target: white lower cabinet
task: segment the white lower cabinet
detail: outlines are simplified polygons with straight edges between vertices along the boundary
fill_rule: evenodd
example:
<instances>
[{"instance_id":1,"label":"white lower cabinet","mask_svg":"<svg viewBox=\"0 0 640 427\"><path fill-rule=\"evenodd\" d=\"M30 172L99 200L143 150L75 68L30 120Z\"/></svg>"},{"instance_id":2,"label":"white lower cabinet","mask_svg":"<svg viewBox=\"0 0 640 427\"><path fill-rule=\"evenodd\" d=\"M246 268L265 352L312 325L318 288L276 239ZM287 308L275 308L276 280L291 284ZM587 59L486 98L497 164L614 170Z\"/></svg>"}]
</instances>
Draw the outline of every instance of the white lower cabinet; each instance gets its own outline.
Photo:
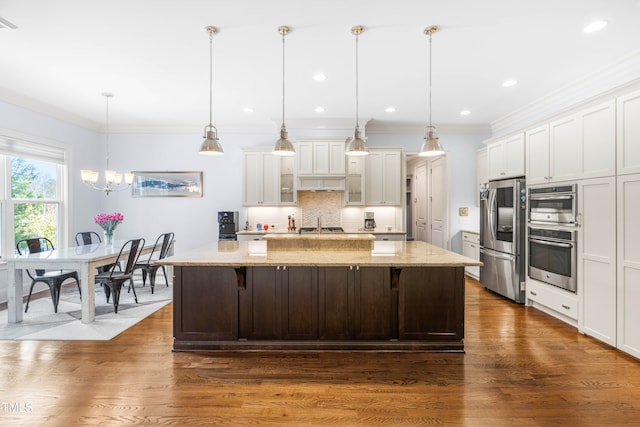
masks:
<instances>
[{"instance_id":1,"label":"white lower cabinet","mask_svg":"<svg viewBox=\"0 0 640 427\"><path fill-rule=\"evenodd\" d=\"M373 234L376 238L377 241L405 241L406 239L406 233L392 233L388 232L386 233L373 233Z\"/></svg>"},{"instance_id":2,"label":"white lower cabinet","mask_svg":"<svg viewBox=\"0 0 640 427\"><path fill-rule=\"evenodd\" d=\"M577 276L580 301L579 312L579 330L612 346L616 345L616 216L615 208L616 202L616 186L615 177L610 178L583 180L578 184L578 208L581 226L578 231L578 255Z\"/></svg>"},{"instance_id":3,"label":"white lower cabinet","mask_svg":"<svg viewBox=\"0 0 640 427\"><path fill-rule=\"evenodd\" d=\"M578 299L577 295L551 285L529 278L527 278L526 287L526 293L527 305L537 308L546 313L575 326L578 318Z\"/></svg>"},{"instance_id":4,"label":"white lower cabinet","mask_svg":"<svg viewBox=\"0 0 640 427\"><path fill-rule=\"evenodd\" d=\"M637 216L640 211L640 174L619 176L617 183L617 347L622 350L640 359L640 221Z\"/></svg>"},{"instance_id":5,"label":"white lower cabinet","mask_svg":"<svg viewBox=\"0 0 640 427\"><path fill-rule=\"evenodd\" d=\"M464 231L462 233L462 255L475 260L480 261L480 253L479 249L480 244L479 235L480 234ZM479 280L479 266L469 266L465 268L465 273L471 277Z\"/></svg>"}]
</instances>

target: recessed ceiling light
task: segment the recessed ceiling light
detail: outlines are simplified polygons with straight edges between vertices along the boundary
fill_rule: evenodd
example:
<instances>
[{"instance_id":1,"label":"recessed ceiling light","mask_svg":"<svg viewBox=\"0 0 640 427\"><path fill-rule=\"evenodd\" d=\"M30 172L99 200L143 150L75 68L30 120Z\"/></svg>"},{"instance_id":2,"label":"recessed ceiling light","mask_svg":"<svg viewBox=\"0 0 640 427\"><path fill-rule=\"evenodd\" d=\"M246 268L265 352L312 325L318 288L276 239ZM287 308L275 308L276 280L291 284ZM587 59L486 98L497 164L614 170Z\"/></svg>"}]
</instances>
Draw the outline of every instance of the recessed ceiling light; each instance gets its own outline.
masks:
<instances>
[{"instance_id":1,"label":"recessed ceiling light","mask_svg":"<svg viewBox=\"0 0 640 427\"><path fill-rule=\"evenodd\" d=\"M318 113L322 113L326 111L325 110L323 107L316 107L314 111Z\"/></svg>"},{"instance_id":2,"label":"recessed ceiling light","mask_svg":"<svg viewBox=\"0 0 640 427\"><path fill-rule=\"evenodd\" d=\"M385 110L385 112L390 113L392 113L396 111L397 110L393 107L387 107Z\"/></svg>"},{"instance_id":3,"label":"recessed ceiling light","mask_svg":"<svg viewBox=\"0 0 640 427\"><path fill-rule=\"evenodd\" d=\"M245 107L244 109L243 107L243 112L248 113L252 113L254 112L253 108L249 107Z\"/></svg>"},{"instance_id":4,"label":"recessed ceiling light","mask_svg":"<svg viewBox=\"0 0 640 427\"><path fill-rule=\"evenodd\" d=\"M607 21L595 21L587 25L583 30L583 32L587 33L591 33L596 32L602 29L607 25Z\"/></svg>"},{"instance_id":5,"label":"recessed ceiling light","mask_svg":"<svg viewBox=\"0 0 640 427\"><path fill-rule=\"evenodd\" d=\"M460 115L465 116L471 114L471 111L467 110L462 110L461 112L460 110Z\"/></svg>"},{"instance_id":6,"label":"recessed ceiling light","mask_svg":"<svg viewBox=\"0 0 640 427\"><path fill-rule=\"evenodd\" d=\"M325 81L327 79L326 75L322 74L323 73L319 73L315 75L314 74L313 79L316 81Z\"/></svg>"},{"instance_id":7,"label":"recessed ceiling light","mask_svg":"<svg viewBox=\"0 0 640 427\"><path fill-rule=\"evenodd\" d=\"M504 81L502 85L504 86L502 87L509 87L517 85L518 82L516 80L512 79L508 80Z\"/></svg>"}]
</instances>

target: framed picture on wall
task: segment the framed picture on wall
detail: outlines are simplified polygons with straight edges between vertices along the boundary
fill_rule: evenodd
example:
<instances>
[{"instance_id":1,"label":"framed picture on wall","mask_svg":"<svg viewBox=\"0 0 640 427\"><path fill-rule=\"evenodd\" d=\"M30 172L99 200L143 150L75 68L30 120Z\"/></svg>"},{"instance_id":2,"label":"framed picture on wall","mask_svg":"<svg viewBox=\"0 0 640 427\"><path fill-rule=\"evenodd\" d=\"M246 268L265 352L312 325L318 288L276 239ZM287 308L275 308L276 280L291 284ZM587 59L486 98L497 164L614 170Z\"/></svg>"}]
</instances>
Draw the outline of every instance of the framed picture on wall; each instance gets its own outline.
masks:
<instances>
[{"instance_id":1,"label":"framed picture on wall","mask_svg":"<svg viewBox=\"0 0 640 427\"><path fill-rule=\"evenodd\" d=\"M203 171L133 171L134 179L132 189L132 193L133 197L202 197L203 193L202 183Z\"/></svg>"}]
</instances>

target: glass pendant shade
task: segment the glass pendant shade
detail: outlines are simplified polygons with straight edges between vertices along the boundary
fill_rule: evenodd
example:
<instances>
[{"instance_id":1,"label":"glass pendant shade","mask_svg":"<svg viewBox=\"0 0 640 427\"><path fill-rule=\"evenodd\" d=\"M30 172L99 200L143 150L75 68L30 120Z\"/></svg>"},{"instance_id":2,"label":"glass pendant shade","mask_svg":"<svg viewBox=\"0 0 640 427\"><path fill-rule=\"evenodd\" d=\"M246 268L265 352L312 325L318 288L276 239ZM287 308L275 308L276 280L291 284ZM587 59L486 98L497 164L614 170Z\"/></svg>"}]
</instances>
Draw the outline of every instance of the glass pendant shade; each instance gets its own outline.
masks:
<instances>
[{"instance_id":1,"label":"glass pendant shade","mask_svg":"<svg viewBox=\"0 0 640 427\"><path fill-rule=\"evenodd\" d=\"M347 138L346 144L345 154L349 156L364 156L369 154L368 148L366 146L365 139L362 138L360 132L359 127L356 127L353 138Z\"/></svg>"},{"instance_id":2,"label":"glass pendant shade","mask_svg":"<svg viewBox=\"0 0 640 427\"><path fill-rule=\"evenodd\" d=\"M445 153L439 141L435 127L429 125L425 130L425 135L423 144L419 153L419 156L426 157L433 157L445 154Z\"/></svg>"},{"instance_id":3,"label":"glass pendant shade","mask_svg":"<svg viewBox=\"0 0 640 427\"><path fill-rule=\"evenodd\" d=\"M219 141L215 127L211 127L207 126L205 129L205 139L201 145L199 153L206 155L220 155L224 154L223 149ZM207 131L206 129L211 129Z\"/></svg>"}]
</instances>

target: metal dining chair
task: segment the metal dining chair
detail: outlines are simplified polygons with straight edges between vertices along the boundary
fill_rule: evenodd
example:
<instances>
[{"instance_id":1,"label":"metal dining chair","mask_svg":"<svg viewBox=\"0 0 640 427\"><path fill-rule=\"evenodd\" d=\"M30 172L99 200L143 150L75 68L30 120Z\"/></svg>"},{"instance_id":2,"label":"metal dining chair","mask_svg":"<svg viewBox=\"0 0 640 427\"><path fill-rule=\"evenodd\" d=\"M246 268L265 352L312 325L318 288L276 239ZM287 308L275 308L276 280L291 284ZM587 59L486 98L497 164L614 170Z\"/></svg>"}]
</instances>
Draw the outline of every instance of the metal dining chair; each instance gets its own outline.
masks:
<instances>
[{"instance_id":1,"label":"metal dining chair","mask_svg":"<svg viewBox=\"0 0 640 427\"><path fill-rule=\"evenodd\" d=\"M162 268L165 280L166 286L169 286L168 278L166 272L165 267L157 264L157 261L164 259L167 255L174 239L174 233L172 232L161 234L157 239L151 252L148 259L144 262L135 263L132 274L138 269L142 270L143 286L145 286L147 277L149 275L151 292L153 295L154 291L156 274L158 269ZM154 258L155 252L158 252L158 258Z\"/></svg>"},{"instance_id":2,"label":"metal dining chair","mask_svg":"<svg viewBox=\"0 0 640 427\"><path fill-rule=\"evenodd\" d=\"M77 246L81 246L94 244L101 243L102 241L99 234L93 231L87 232L79 232L75 234L75 239ZM103 266L97 267L97 272L100 273L106 272L111 270L114 264L115 264L117 268L121 270L121 266L117 263L112 264L108 264Z\"/></svg>"},{"instance_id":3,"label":"metal dining chair","mask_svg":"<svg viewBox=\"0 0 640 427\"><path fill-rule=\"evenodd\" d=\"M46 271L42 269L35 269L33 273L27 269L27 274L32 280L25 308L25 314L28 310L30 301L35 284L39 282L47 284L50 290L54 308L54 312L57 313L61 287L64 282L69 279L75 280L81 298L81 293L78 275L77 271L69 270L60 270ZM53 243L48 238L42 237L37 238L24 239L17 241L16 246L17 252L21 255L27 252L31 254L55 250Z\"/></svg>"},{"instance_id":4,"label":"metal dining chair","mask_svg":"<svg viewBox=\"0 0 640 427\"><path fill-rule=\"evenodd\" d=\"M138 303L137 296L131 280L133 268L138 259L141 252L144 246L145 240L141 238L127 241L122 247L118 255L116 262L110 270L99 274L95 276L96 282L103 286L106 295L107 303L112 293L113 299L114 312L117 313L122 285L127 281L130 281L130 288L133 288L135 302ZM122 261L126 261L126 265L124 271L116 271L115 265Z\"/></svg>"}]
</instances>

